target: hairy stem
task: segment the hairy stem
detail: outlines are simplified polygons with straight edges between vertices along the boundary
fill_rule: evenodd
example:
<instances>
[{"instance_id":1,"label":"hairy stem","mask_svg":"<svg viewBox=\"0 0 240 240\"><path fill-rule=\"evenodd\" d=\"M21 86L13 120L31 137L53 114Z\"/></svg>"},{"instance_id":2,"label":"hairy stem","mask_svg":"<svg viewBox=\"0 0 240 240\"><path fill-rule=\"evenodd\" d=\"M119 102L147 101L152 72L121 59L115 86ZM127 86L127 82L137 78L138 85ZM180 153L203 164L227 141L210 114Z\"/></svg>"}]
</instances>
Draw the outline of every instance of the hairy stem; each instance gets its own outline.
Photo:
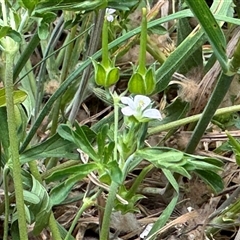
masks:
<instances>
[{"instance_id":1,"label":"hairy stem","mask_svg":"<svg viewBox=\"0 0 240 240\"><path fill-rule=\"evenodd\" d=\"M7 116L9 135L10 150L12 163L12 169L14 185L16 198L16 204L18 216L18 221L19 229L20 239L23 240L28 239L27 228L24 205L23 188L21 172L21 166L19 158L19 155L17 131L16 132L17 127L15 118L14 107L13 90L14 92L13 83L13 68L14 58L18 48L16 43L11 39L6 37L5 41L6 57L5 80L6 102Z\"/></svg>"}]
</instances>

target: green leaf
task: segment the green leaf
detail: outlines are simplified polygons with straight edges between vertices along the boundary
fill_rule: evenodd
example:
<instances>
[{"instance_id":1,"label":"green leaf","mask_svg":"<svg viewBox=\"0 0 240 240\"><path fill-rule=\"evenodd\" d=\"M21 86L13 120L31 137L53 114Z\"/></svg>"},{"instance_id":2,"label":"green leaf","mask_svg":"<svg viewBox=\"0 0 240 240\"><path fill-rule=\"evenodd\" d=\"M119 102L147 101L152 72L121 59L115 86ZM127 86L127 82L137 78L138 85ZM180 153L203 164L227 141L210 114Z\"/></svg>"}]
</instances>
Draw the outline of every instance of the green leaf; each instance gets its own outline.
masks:
<instances>
[{"instance_id":1,"label":"green leaf","mask_svg":"<svg viewBox=\"0 0 240 240\"><path fill-rule=\"evenodd\" d=\"M14 104L22 103L26 98L27 97L27 93L25 91L19 90L15 90L13 94L14 94L13 99L14 97ZM0 107L2 107L6 106L6 101L5 88L1 88L3 89L0 89Z\"/></svg>"},{"instance_id":2,"label":"green leaf","mask_svg":"<svg viewBox=\"0 0 240 240\"><path fill-rule=\"evenodd\" d=\"M202 170L217 171L222 171L223 169L210 161L209 163L207 159L199 160L201 161L192 159L190 160L189 160L193 166L196 168L194 169ZM219 164L219 163L220 162L216 163Z\"/></svg>"},{"instance_id":3,"label":"green leaf","mask_svg":"<svg viewBox=\"0 0 240 240\"><path fill-rule=\"evenodd\" d=\"M187 163L187 160L183 158L184 154L182 152L178 151L170 150L166 152L165 150L165 153L162 149L154 148L146 148L142 150L137 150L136 155L141 157L142 158L147 160L153 164L157 167L161 169L165 168L177 173L178 173L189 178L191 177L187 170L186 170L184 165Z\"/></svg>"},{"instance_id":4,"label":"green leaf","mask_svg":"<svg viewBox=\"0 0 240 240\"><path fill-rule=\"evenodd\" d=\"M81 127L82 131L84 131L85 134L87 138L90 143L94 142L96 140L96 136L97 136L96 132L90 128L86 125L80 126L79 125L76 121L75 123L77 124L73 125L76 127L76 132L78 132L78 128Z\"/></svg>"},{"instance_id":5,"label":"green leaf","mask_svg":"<svg viewBox=\"0 0 240 240\"><path fill-rule=\"evenodd\" d=\"M43 186L44 185L40 184L31 174L32 180L32 186L31 193L36 195L40 200L41 201L37 204L31 203L28 207L28 208L30 211L32 216L34 216L33 221L34 219L35 224L34 225L33 233L37 235L38 234L42 231L42 229L46 227L48 225L48 221L51 213L52 203L51 205L50 199L46 190Z\"/></svg>"},{"instance_id":6,"label":"green leaf","mask_svg":"<svg viewBox=\"0 0 240 240\"><path fill-rule=\"evenodd\" d=\"M80 149L88 155L89 155L90 158L97 162L99 162L99 158L98 155L89 141L88 136L86 134L85 129L86 131L86 126L81 127L77 125L76 127L76 131L73 132L73 134L75 142ZM91 131L89 128L87 129Z\"/></svg>"},{"instance_id":7,"label":"green leaf","mask_svg":"<svg viewBox=\"0 0 240 240\"><path fill-rule=\"evenodd\" d=\"M189 56L183 64L178 71L179 73L183 74L187 74L192 69L197 67L199 70L203 68L203 60L202 47L199 47L198 49ZM177 45L179 45L192 31L192 27L191 27L189 22L189 18L182 18L184 19L179 19L179 21L177 23Z\"/></svg>"},{"instance_id":8,"label":"green leaf","mask_svg":"<svg viewBox=\"0 0 240 240\"><path fill-rule=\"evenodd\" d=\"M159 25L157 26L155 26L148 29L148 32L152 34L163 35L167 33L167 31L163 26Z\"/></svg>"},{"instance_id":9,"label":"green leaf","mask_svg":"<svg viewBox=\"0 0 240 240\"><path fill-rule=\"evenodd\" d=\"M163 172L166 177L176 191L176 194L174 194L172 199L171 201L154 224L151 229L146 238L147 240L151 240L155 239L155 237L159 232L160 229L166 224L175 208L176 205L178 200L179 192L179 187L177 182L170 171L166 169L163 169Z\"/></svg>"},{"instance_id":10,"label":"green leaf","mask_svg":"<svg viewBox=\"0 0 240 240\"><path fill-rule=\"evenodd\" d=\"M31 12L32 12L36 5L39 1L40 0L21 0L21 1L23 4L25 8L26 8Z\"/></svg>"},{"instance_id":11,"label":"green leaf","mask_svg":"<svg viewBox=\"0 0 240 240\"><path fill-rule=\"evenodd\" d=\"M215 193L218 193L222 191L224 187L223 181L221 177L218 174L211 171L197 170L195 172L200 176L202 180L212 188Z\"/></svg>"},{"instance_id":12,"label":"green leaf","mask_svg":"<svg viewBox=\"0 0 240 240\"><path fill-rule=\"evenodd\" d=\"M57 131L59 134L61 136L66 139L75 143L78 148L79 148L91 158L95 161L99 161L98 155L97 154L94 149L91 145L84 131L84 128L81 127L76 125L76 131L73 131L69 126L65 124L61 124L58 128Z\"/></svg>"},{"instance_id":13,"label":"green leaf","mask_svg":"<svg viewBox=\"0 0 240 240\"><path fill-rule=\"evenodd\" d=\"M195 51L200 48L205 41L204 33L200 28L200 30L196 32L196 31L190 33L186 39L179 45L175 51L171 53L169 57L166 60L156 72L156 77L157 81L156 88L154 92L158 92L162 91L167 88L167 87L169 83L172 78L173 73L176 72Z\"/></svg>"},{"instance_id":14,"label":"green leaf","mask_svg":"<svg viewBox=\"0 0 240 240\"><path fill-rule=\"evenodd\" d=\"M103 156L105 148L107 135L109 127L109 126L110 125L106 124L102 126L97 135L97 142L98 150L98 154L100 158Z\"/></svg>"},{"instance_id":15,"label":"green leaf","mask_svg":"<svg viewBox=\"0 0 240 240\"><path fill-rule=\"evenodd\" d=\"M47 12L41 17L43 18L42 21L43 22L47 24L49 24L53 22L57 18L57 14L56 14L52 12Z\"/></svg>"},{"instance_id":16,"label":"green leaf","mask_svg":"<svg viewBox=\"0 0 240 240\"><path fill-rule=\"evenodd\" d=\"M4 107L0 108L0 140L0 141L4 151L3 152L5 156L6 162L8 158L9 160L9 153L8 155L9 149L9 136L7 120L7 116L6 107Z\"/></svg>"},{"instance_id":17,"label":"green leaf","mask_svg":"<svg viewBox=\"0 0 240 240\"><path fill-rule=\"evenodd\" d=\"M19 43L22 41L22 38L20 33L8 26L3 26L1 27L0 28L0 39L7 36L11 38L15 41Z\"/></svg>"},{"instance_id":18,"label":"green leaf","mask_svg":"<svg viewBox=\"0 0 240 240\"><path fill-rule=\"evenodd\" d=\"M240 144L238 140L233 137L227 132L226 133L229 140L229 142L232 148L235 155L236 161L239 166L240 166Z\"/></svg>"},{"instance_id":19,"label":"green leaf","mask_svg":"<svg viewBox=\"0 0 240 240\"><path fill-rule=\"evenodd\" d=\"M74 144L75 140L73 136L73 133L71 132L73 132L69 125L65 124L60 124L58 127L57 131L60 137L70 142L73 142Z\"/></svg>"},{"instance_id":20,"label":"green leaf","mask_svg":"<svg viewBox=\"0 0 240 240\"><path fill-rule=\"evenodd\" d=\"M14 110L15 120L17 135L19 142L22 142L26 135L26 131L27 125L28 123L26 114L24 109L22 105L18 104L17 104L15 105L14 106Z\"/></svg>"},{"instance_id":21,"label":"green leaf","mask_svg":"<svg viewBox=\"0 0 240 240\"><path fill-rule=\"evenodd\" d=\"M106 168L106 170L109 174L111 178L111 180L119 184L119 185L122 184L123 178L123 174L117 162L118 161L111 161L111 162L107 164L105 168Z\"/></svg>"},{"instance_id":22,"label":"green leaf","mask_svg":"<svg viewBox=\"0 0 240 240\"><path fill-rule=\"evenodd\" d=\"M69 193L75 184L81 180L87 175L80 173L78 174L76 174L68 178L68 179L61 183L57 186L52 189L50 193L50 198L53 205L57 205L63 202L67 197Z\"/></svg>"},{"instance_id":23,"label":"green leaf","mask_svg":"<svg viewBox=\"0 0 240 240\"><path fill-rule=\"evenodd\" d=\"M103 163L106 164L110 161L111 161L112 157L113 157L113 153L115 144L114 142L110 142L107 146L104 147L104 152Z\"/></svg>"},{"instance_id":24,"label":"green leaf","mask_svg":"<svg viewBox=\"0 0 240 240\"><path fill-rule=\"evenodd\" d=\"M49 32L49 24L45 22L41 21L41 22L37 29L38 31L38 35L41 40L43 40L47 39Z\"/></svg>"},{"instance_id":25,"label":"green leaf","mask_svg":"<svg viewBox=\"0 0 240 240\"><path fill-rule=\"evenodd\" d=\"M165 151L161 149L155 148L144 148L146 149L138 150L137 149L136 155L141 157L151 162L156 162L154 161L162 162L163 165L166 162L177 163L181 161L183 157L184 154L182 152L173 150Z\"/></svg>"},{"instance_id":26,"label":"green leaf","mask_svg":"<svg viewBox=\"0 0 240 240\"><path fill-rule=\"evenodd\" d=\"M228 61L226 53L226 40L224 35L216 20L211 12L209 8L204 0L196 0L192 1L190 0L186 0L186 4L187 3L191 10L197 18L208 38L208 39L212 46L215 54L224 72L228 72Z\"/></svg>"},{"instance_id":27,"label":"green leaf","mask_svg":"<svg viewBox=\"0 0 240 240\"><path fill-rule=\"evenodd\" d=\"M11 27L7 26L1 26L0 29L0 38L4 38L3 37L7 36L7 35L9 31L10 29L11 31Z\"/></svg>"},{"instance_id":28,"label":"green leaf","mask_svg":"<svg viewBox=\"0 0 240 240\"><path fill-rule=\"evenodd\" d=\"M55 134L55 135L48 139L44 142L29 149L23 152L20 156L20 160L22 164L23 164L36 159L41 159L49 157L57 157L61 158L63 157L74 160L78 160L79 158L79 154L77 153L73 153L73 151L78 147L73 143L63 139L57 134Z\"/></svg>"},{"instance_id":29,"label":"green leaf","mask_svg":"<svg viewBox=\"0 0 240 240\"><path fill-rule=\"evenodd\" d=\"M24 190L23 191L24 201L31 204L36 204L40 203L40 198L35 194L31 192Z\"/></svg>"},{"instance_id":30,"label":"green leaf","mask_svg":"<svg viewBox=\"0 0 240 240\"><path fill-rule=\"evenodd\" d=\"M140 4L138 3L141 1L137 0L120 0L122 1L116 0L109 0L108 3L108 7L111 8L120 10L124 11L128 11L134 7L135 7Z\"/></svg>"},{"instance_id":31,"label":"green leaf","mask_svg":"<svg viewBox=\"0 0 240 240\"><path fill-rule=\"evenodd\" d=\"M46 1L41 1L36 7L34 13L42 14L46 12L53 11L60 11L58 10L65 11L91 11L96 10L100 8L103 8L107 6L107 1L105 0L88 0L84 1L64 0L44 0Z\"/></svg>"},{"instance_id":32,"label":"green leaf","mask_svg":"<svg viewBox=\"0 0 240 240\"><path fill-rule=\"evenodd\" d=\"M60 179L69 177L70 175L74 175L81 174L84 176L85 176L91 172L92 172L98 169L98 165L94 163L87 163L85 164L72 166L67 168L57 170L52 173L46 178L46 182L48 183L54 181L60 180Z\"/></svg>"}]
</instances>

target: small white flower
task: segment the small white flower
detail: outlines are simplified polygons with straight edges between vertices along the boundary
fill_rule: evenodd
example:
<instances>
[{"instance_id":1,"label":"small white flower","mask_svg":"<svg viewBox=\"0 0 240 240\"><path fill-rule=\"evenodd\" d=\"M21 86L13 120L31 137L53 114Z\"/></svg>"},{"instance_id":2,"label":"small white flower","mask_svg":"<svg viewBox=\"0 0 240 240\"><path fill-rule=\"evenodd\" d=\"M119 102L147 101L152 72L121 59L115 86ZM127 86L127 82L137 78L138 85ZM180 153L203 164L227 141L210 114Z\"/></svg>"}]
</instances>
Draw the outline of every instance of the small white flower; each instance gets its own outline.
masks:
<instances>
[{"instance_id":1,"label":"small white flower","mask_svg":"<svg viewBox=\"0 0 240 240\"><path fill-rule=\"evenodd\" d=\"M106 9L106 14L105 12L107 21L112 22L113 22L114 18L113 13L117 12L116 11L115 9L107 8Z\"/></svg>"},{"instance_id":2,"label":"small white flower","mask_svg":"<svg viewBox=\"0 0 240 240\"><path fill-rule=\"evenodd\" d=\"M129 97L123 97L121 98L121 102L128 106L123 107L121 110L124 115L130 117L128 116L133 116L138 120L142 120L143 118L158 119L162 119L160 112L156 109L149 108L151 107L151 99L146 96L141 95L137 95L133 98Z\"/></svg>"}]
</instances>

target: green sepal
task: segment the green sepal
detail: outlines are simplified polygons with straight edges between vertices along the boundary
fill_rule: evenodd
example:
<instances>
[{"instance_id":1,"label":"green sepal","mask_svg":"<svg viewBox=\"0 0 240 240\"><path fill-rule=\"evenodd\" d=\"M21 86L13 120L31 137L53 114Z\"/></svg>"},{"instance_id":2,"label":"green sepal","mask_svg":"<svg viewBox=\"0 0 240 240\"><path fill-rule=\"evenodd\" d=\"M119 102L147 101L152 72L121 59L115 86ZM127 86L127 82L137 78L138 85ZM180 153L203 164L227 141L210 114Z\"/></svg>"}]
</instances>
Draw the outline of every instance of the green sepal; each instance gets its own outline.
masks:
<instances>
[{"instance_id":1,"label":"green sepal","mask_svg":"<svg viewBox=\"0 0 240 240\"><path fill-rule=\"evenodd\" d=\"M97 62L96 61L92 59L93 67L94 65L95 75L95 81L97 85L102 86L107 88L114 84L118 81L120 76L119 69L120 68L115 67L111 67L111 62L109 62L109 66L105 66L101 63Z\"/></svg>"},{"instance_id":2,"label":"green sepal","mask_svg":"<svg viewBox=\"0 0 240 240\"><path fill-rule=\"evenodd\" d=\"M129 92L136 94L141 94L145 95L145 88L144 81L142 75L137 72L133 74L130 79L128 83L128 88Z\"/></svg>"},{"instance_id":3,"label":"green sepal","mask_svg":"<svg viewBox=\"0 0 240 240\"><path fill-rule=\"evenodd\" d=\"M109 87L114 84L118 81L120 76L119 72L119 68L115 67L111 69L108 73L107 78L105 84L107 85L104 87Z\"/></svg>"},{"instance_id":4,"label":"green sepal","mask_svg":"<svg viewBox=\"0 0 240 240\"><path fill-rule=\"evenodd\" d=\"M149 68L146 73L145 76L145 82L147 95L151 94L154 90L156 85L156 79L154 75L153 69L151 68Z\"/></svg>"},{"instance_id":5,"label":"green sepal","mask_svg":"<svg viewBox=\"0 0 240 240\"><path fill-rule=\"evenodd\" d=\"M133 74L128 83L128 89L131 93L136 94L149 95L154 91L156 84L156 82L153 70L152 68L149 68L146 72L142 74L138 70Z\"/></svg>"},{"instance_id":6,"label":"green sepal","mask_svg":"<svg viewBox=\"0 0 240 240\"><path fill-rule=\"evenodd\" d=\"M99 63L96 62L94 65L95 71L95 80L97 84L97 85L104 86L105 84L105 80L107 76L105 75L107 75L105 70L103 66Z\"/></svg>"}]
</instances>

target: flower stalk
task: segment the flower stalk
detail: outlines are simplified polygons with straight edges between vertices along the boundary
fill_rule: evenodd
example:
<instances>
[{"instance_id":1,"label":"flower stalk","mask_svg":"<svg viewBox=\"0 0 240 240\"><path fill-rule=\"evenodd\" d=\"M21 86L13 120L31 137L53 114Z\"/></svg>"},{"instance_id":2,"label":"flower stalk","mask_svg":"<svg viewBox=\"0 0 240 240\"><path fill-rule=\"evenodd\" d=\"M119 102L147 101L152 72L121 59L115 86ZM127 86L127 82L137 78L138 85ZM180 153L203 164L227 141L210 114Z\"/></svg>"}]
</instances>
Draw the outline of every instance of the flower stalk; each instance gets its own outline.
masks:
<instances>
[{"instance_id":1,"label":"flower stalk","mask_svg":"<svg viewBox=\"0 0 240 240\"><path fill-rule=\"evenodd\" d=\"M142 11L141 33L140 43L140 47L139 64L138 66L132 75L128 83L128 89L131 93L136 94L150 95L154 90L156 85L156 81L154 72L152 67L151 66L148 70L146 67L146 59L147 39L147 12L146 8L143 8Z\"/></svg>"},{"instance_id":2,"label":"flower stalk","mask_svg":"<svg viewBox=\"0 0 240 240\"><path fill-rule=\"evenodd\" d=\"M110 60L108 49L108 24L109 20L110 22L114 20L114 16L110 15L116 11L113 9L107 9L106 12L104 19L103 27L102 32L102 61L99 63L92 59L92 61L95 71L95 82L100 86L107 88L114 84L118 81L120 76L119 72L119 68L115 67L115 61Z\"/></svg>"},{"instance_id":3,"label":"flower stalk","mask_svg":"<svg viewBox=\"0 0 240 240\"><path fill-rule=\"evenodd\" d=\"M108 22L106 17L105 15L104 19L102 31L102 64L104 68L108 68L109 66L109 58L108 54L109 56L108 49Z\"/></svg>"},{"instance_id":4,"label":"flower stalk","mask_svg":"<svg viewBox=\"0 0 240 240\"><path fill-rule=\"evenodd\" d=\"M101 227L100 240L105 240L109 239L109 234L111 214L114 206L114 201L115 201L118 190L119 184L115 182L112 179L112 182L110 186L109 193L106 204L104 213L102 225ZM118 148L117 150L118 144L118 118L119 110L118 112L119 106L119 98L116 93L113 93L112 98L113 96L114 106L114 139L115 143L114 150L114 160L117 161L118 159ZM123 163L119 162L120 169L122 165L123 167Z\"/></svg>"},{"instance_id":5,"label":"flower stalk","mask_svg":"<svg viewBox=\"0 0 240 240\"><path fill-rule=\"evenodd\" d=\"M142 29L141 31L140 46L140 51L139 64L138 69L139 73L144 75L146 71L146 56L147 38L147 17L146 19L147 12L146 8L143 8L142 11L142 21L141 25Z\"/></svg>"}]
</instances>

